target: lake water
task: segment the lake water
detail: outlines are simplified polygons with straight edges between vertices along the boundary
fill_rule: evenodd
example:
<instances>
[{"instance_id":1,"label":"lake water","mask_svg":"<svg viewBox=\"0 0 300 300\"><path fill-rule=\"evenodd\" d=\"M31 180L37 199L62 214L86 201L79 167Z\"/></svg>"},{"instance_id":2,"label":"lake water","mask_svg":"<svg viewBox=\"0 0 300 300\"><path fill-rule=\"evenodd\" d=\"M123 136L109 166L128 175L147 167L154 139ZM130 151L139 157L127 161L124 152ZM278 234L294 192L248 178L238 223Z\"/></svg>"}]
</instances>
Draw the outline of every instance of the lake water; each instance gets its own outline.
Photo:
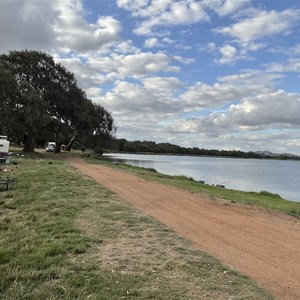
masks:
<instances>
[{"instance_id":1,"label":"lake water","mask_svg":"<svg viewBox=\"0 0 300 300\"><path fill-rule=\"evenodd\" d=\"M247 191L256 191L254 192L266 191L277 194L286 199L294 201L300 202L300 161L265 160L251 159L220 158L214 157L177 156L165 155L150 155L128 154L105 154L105 156L119 162L125 163L130 165L148 168L153 168L161 173L171 175L184 175L192 177L196 180L203 180L208 184L221 184L226 186L226 188Z\"/></svg>"}]
</instances>

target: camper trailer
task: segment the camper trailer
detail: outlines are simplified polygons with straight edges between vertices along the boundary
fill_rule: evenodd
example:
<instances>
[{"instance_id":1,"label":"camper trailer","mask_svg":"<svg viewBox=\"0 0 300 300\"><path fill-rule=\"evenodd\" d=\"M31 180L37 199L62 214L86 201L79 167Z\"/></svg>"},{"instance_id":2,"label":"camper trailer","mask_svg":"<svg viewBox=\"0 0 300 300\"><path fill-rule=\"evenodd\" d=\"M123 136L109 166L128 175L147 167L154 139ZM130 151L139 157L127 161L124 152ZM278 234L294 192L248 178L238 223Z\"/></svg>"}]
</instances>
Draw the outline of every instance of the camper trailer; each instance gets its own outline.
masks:
<instances>
[{"instance_id":1,"label":"camper trailer","mask_svg":"<svg viewBox=\"0 0 300 300\"><path fill-rule=\"evenodd\" d=\"M7 136L1 136L0 134L0 161L6 161L7 157L8 157L9 147L9 141L7 140Z\"/></svg>"}]
</instances>

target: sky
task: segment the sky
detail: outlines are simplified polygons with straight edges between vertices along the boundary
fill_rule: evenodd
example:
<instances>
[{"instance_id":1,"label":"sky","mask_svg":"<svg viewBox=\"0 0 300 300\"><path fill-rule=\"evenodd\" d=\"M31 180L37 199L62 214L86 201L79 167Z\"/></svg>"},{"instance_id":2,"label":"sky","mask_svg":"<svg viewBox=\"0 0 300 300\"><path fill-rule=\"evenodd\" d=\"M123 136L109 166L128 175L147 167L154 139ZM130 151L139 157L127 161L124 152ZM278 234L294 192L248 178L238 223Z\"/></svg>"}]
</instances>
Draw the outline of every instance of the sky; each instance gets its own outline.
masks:
<instances>
[{"instance_id":1,"label":"sky","mask_svg":"<svg viewBox=\"0 0 300 300\"><path fill-rule=\"evenodd\" d=\"M300 1L295 0L63 0L0 0L0 53L7 53L11 50L35 50L44 51L53 56L56 62L60 63L75 74L78 84L92 101L101 105L112 114L117 126L117 137L129 140L147 140L172 143L185 147L250 151L262 151L267 150L278 153L292 153L300 155Z\"/></svg>"}]
</instances>

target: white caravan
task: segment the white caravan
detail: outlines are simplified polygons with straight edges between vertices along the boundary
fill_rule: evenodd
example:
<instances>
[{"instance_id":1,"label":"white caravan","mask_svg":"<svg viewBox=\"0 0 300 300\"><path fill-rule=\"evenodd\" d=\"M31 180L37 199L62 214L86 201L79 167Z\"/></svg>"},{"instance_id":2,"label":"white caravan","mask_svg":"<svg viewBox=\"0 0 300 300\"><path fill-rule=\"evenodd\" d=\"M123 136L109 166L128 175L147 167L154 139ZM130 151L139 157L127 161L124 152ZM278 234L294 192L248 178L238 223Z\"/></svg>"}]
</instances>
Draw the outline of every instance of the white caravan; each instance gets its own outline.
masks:
<instances>
[{"instance_id":1,"label":"white caravan","mask_svg":"<svg viewBox=\"0 0 300 300\"><path fill-rule=\"evenodd\" d=\"M7 158L9 150L9 141L7 140L7 136L4 136L0 135L0 158Z\"/></svg>"}]
</instances>

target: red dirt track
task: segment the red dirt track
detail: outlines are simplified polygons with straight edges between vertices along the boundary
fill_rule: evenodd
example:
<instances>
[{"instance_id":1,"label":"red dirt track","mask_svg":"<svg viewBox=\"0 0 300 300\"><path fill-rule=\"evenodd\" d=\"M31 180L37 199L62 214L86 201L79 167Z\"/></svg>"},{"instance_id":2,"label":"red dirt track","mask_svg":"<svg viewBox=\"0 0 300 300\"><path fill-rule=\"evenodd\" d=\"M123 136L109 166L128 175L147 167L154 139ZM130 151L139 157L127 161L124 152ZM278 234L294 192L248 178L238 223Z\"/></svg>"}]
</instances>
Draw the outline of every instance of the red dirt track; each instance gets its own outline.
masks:
<instances>
[{"instance_id":1,"label":"red dirt track","mask_svg":"<svg viewBox=\"0 0 300 300\"><path fill-rule=\"evenodd\" d=\"M270 212L260 209L250 208L235 204L230 204L220 200L212 200L200 194L195 194L164 185L142 179L127 172L102 166L89 164L80 159L74 158L68 158L69 163L83 173L94 179L99 183L117 194L135 208L154 218L193 242L194 246L212 255L228 265L251 277L272 293L279 299L300 299L300 220L280 213Z\"/></svg>"}]
</instances>

